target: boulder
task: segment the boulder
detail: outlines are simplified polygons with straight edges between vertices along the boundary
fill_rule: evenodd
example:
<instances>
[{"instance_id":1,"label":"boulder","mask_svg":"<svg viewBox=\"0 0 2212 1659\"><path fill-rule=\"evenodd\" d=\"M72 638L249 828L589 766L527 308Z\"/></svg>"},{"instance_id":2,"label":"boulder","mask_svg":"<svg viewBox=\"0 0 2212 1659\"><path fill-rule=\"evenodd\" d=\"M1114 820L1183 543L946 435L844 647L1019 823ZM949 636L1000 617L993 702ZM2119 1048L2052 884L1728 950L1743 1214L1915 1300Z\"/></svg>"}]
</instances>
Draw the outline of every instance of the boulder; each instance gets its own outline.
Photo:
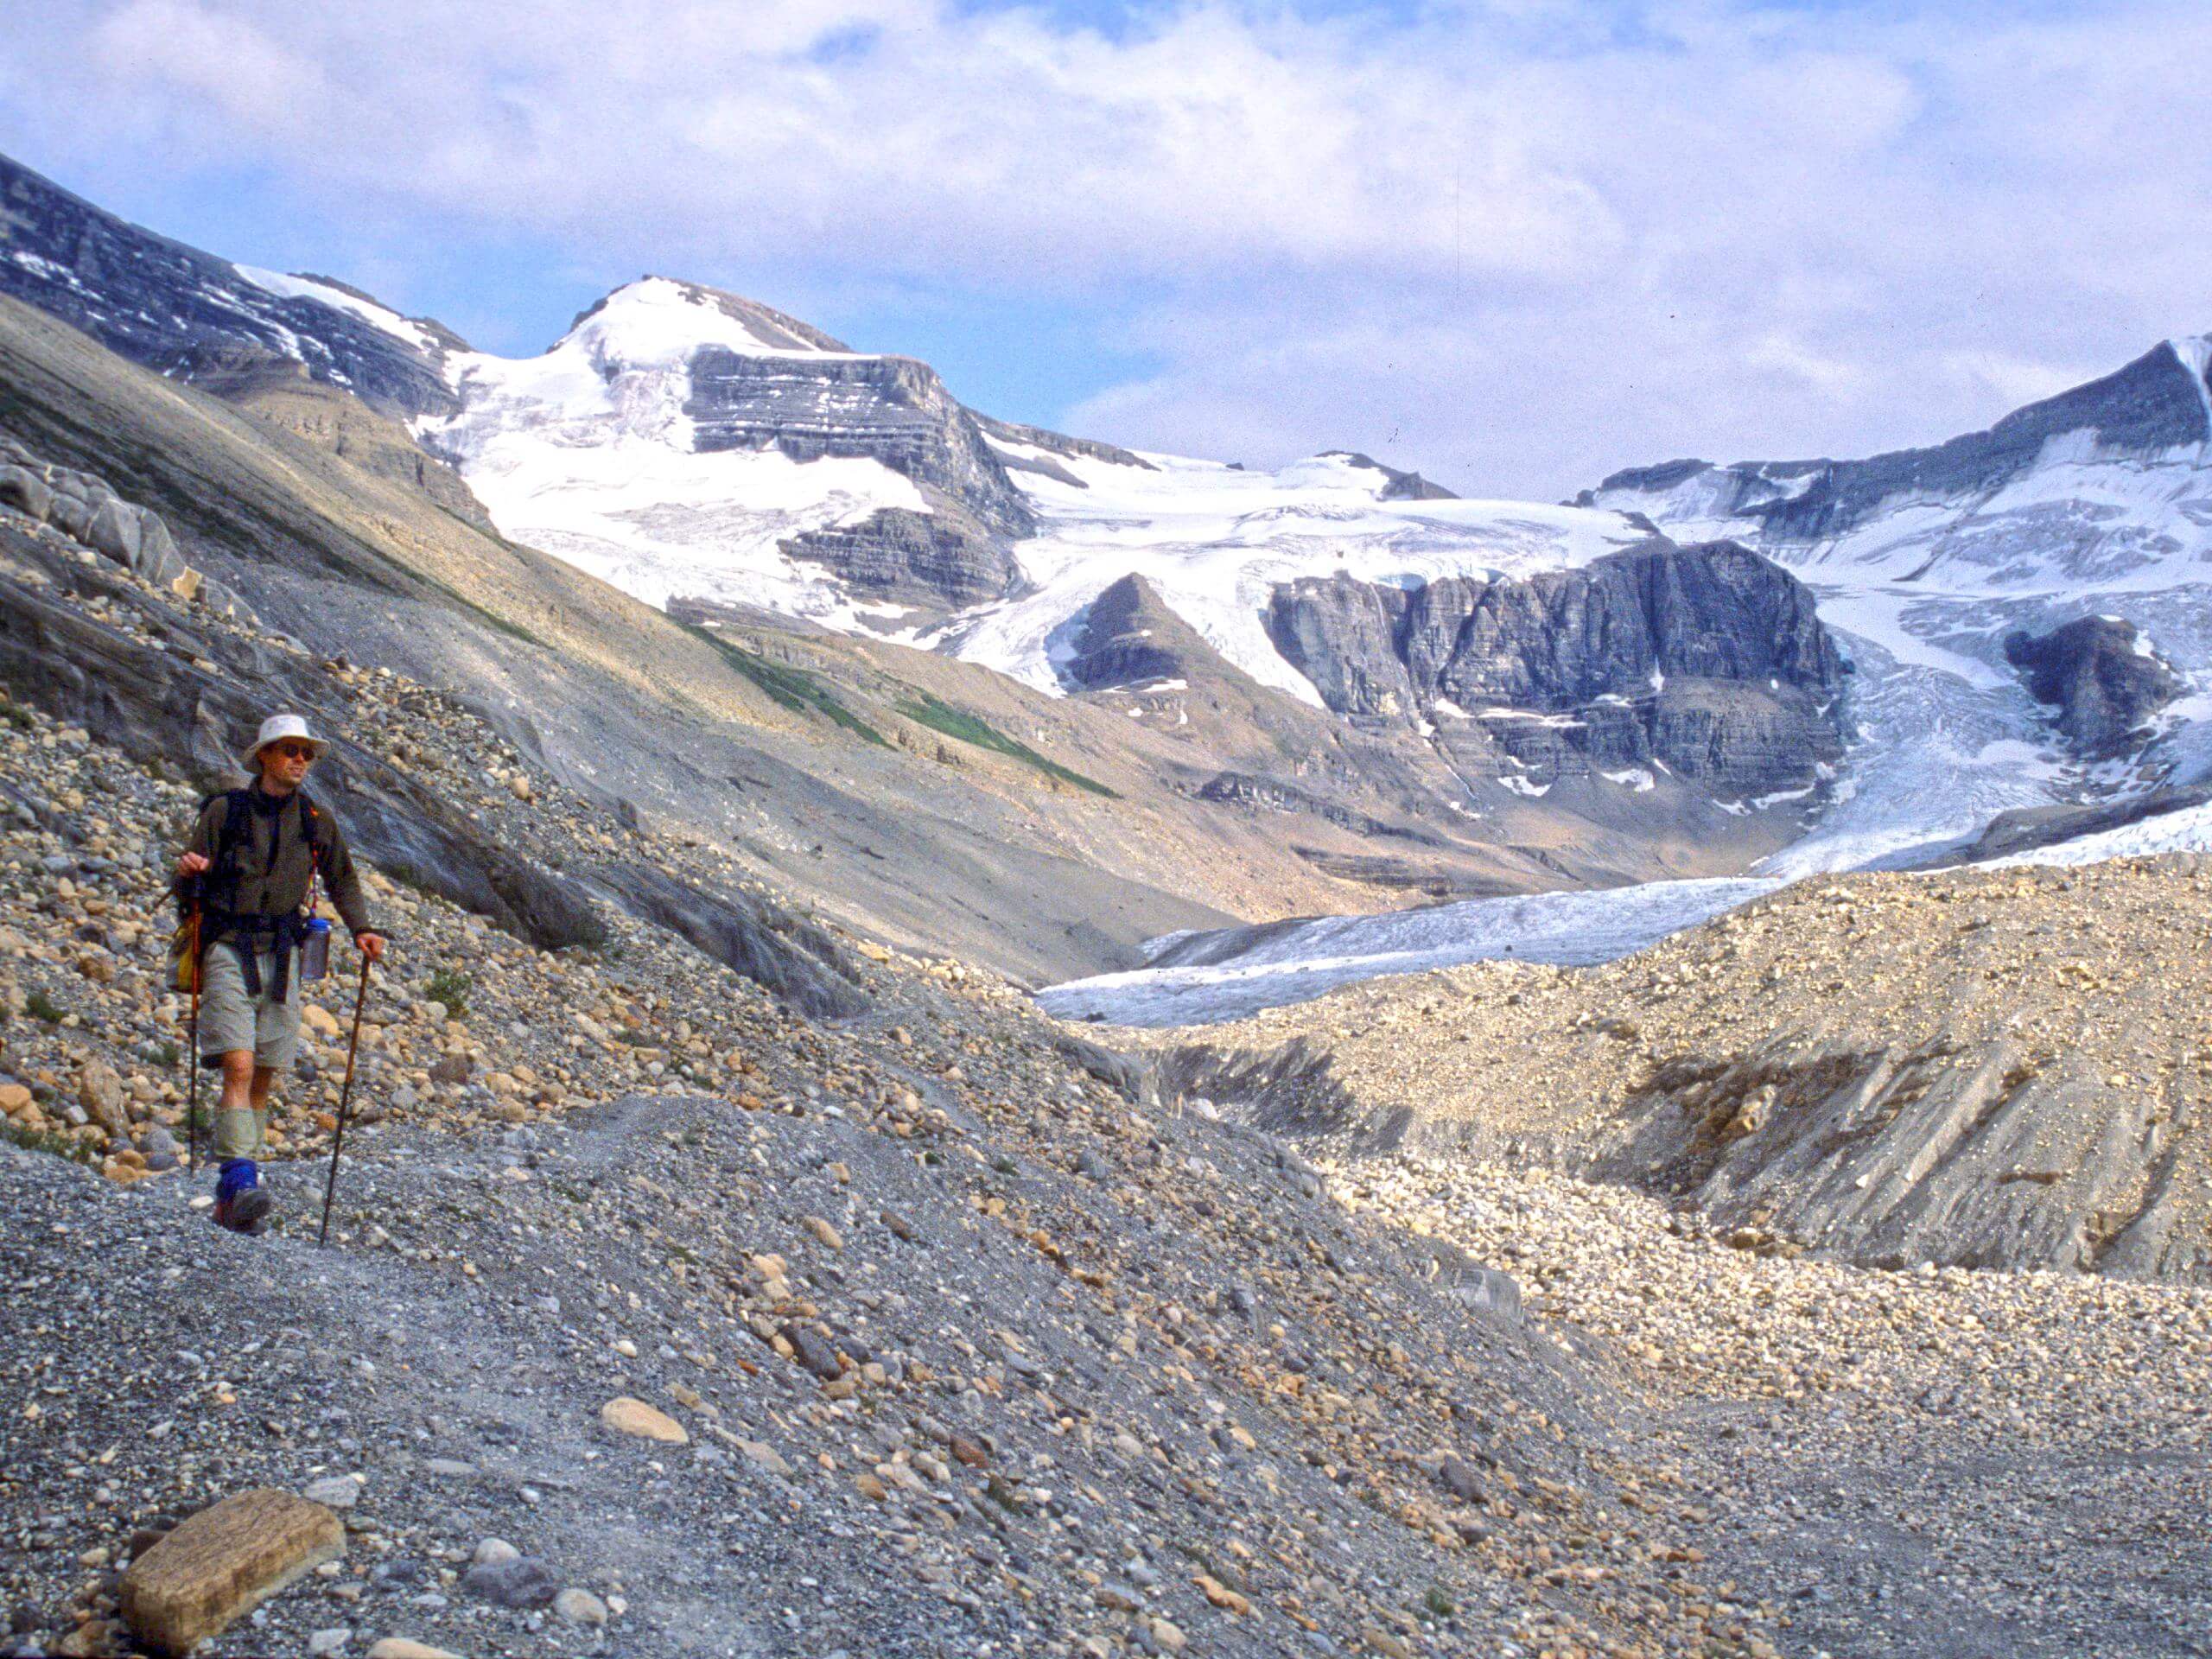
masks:
<instances>
[{"instance_id":1,"label":"boulder","mask_svg":"<svg viewBox=\"0 0 2212 1659\"><path fill-rule=\"evenodd\" d=\"M40 523L46 522L52 506L53 493L50 488L36 474L23 466L0 467L0 505L11 507Z\"/></svg>"},{"instance_id":2,"label":"boulder","mask_svg":"<svg viewBox=\"0 0 2212 1659\"><path fill-rule=\"evenodd\" d=\"M91 1121L111 1136L128 1136L130 1124L123 1084L117 1072L104 1062L90 1061L82 1067L79 1078L79 1100Z\"/></svg>"},{"instance_id":3,"label":"boulder","mask_svg":"<svg viewBox=\"0 0 2212 1659\"><path fill-rule=\"evenodd\" d=\"M681 1424L651 1405L630 1396L622 1396L609 1401L601 1408L601 1421L608 1428L623 1434L676 1445L688 1444L690 1435Z\"/></svg>"},{"instance_id":4,"label":"boulder","mask_svg":"<svg viewBox=\"0 0 2212 1659\"><path fill-rule=\"evenodd\" d=\"M778 1327L778 1332L791 1347L797 1361L803 1368L823 1381L835 1381L842 1376L844 1369L833 1345L811 1327L795 1322L786 1322Z\"/></svg>"},{"instance_id":5,"label":"boulder","mask_svg":"<svg viewBox=\"0 0 2212 1659\"><path fill-rule=\"evenodd\" d=\"M75 540L81 542L86 540L93 518L93 510L79 496L57 490L52 496L48 516L49 521Z\"/></svg>"},{"instance_id":6,"label":"boulder","mask_svg":"<svg viewBox=\"0 0 2212 1659\"><path fill-rule=\"evenodd\" d=\"M461 1587L471 1595L501 1606L520 1611L543 1607L553 1600L562 1587L543 1562L533 1556L480 1562L472 1566L461 1578Z\"/></svg>"},{"instance_id":7,"label":"boulder","mask_svg":"<svg viewBox=\"0 0 2212 1659\"><path fill-rule=\"evenodd\" d=\"M309 1501L335 1510L351 1510L358 1503L362 1490L362 1482L359 1477L352 1475L336 1475L323 1478L312 1482L302 1490L302 1496Z\"/></svg>"},{"instance_id":8,"label":"boulder","mask_svg":"<svg viewBox=\"0 0 2212 1659\"><path fill-rule=\"evenodd\" d=\"M132 566L137 575L156 586L166 586L175 582L188 568L164 521L158 515L140 509L141 533L138 554Z\"/></svg>"},{"instance_id":9,"label":"boulder","mask_svg":"<svg viewBox=\"0 0 2212 1659\"><path fill-rule=\"evenodd\" d=\"M143 533L137 509L111 497L93 514L85 539L88 544L117 563L135 569L140 552Z\"/></svg>"},{"instance_id":10,"label":"boulder","mask_svg":"<svg viewBox=\"0 0 2212 1659\"><path fill-rule=\"evenodd\" d=\"M186 1519L136 1560L123 1577L120 1597L123 1616L140 1641L157 1652L177 1659L315 1567L343 1555L344 1528L333 1511L282 1491L264 1487L235 1494Z\"/></svg>"},{"instance_id":11,"label":"boulder","mask_svg":"<svg viewBox=\"0 0 2212 1659\"><path fill-rule=\"evenodd\" d=\"M604 1626L608 1621L609 1610L603 1599L588 1591L577 1586L561 1591L552 1604L555 1614L568 1623L594 1628Z\"/></svg>"}]
</instances>

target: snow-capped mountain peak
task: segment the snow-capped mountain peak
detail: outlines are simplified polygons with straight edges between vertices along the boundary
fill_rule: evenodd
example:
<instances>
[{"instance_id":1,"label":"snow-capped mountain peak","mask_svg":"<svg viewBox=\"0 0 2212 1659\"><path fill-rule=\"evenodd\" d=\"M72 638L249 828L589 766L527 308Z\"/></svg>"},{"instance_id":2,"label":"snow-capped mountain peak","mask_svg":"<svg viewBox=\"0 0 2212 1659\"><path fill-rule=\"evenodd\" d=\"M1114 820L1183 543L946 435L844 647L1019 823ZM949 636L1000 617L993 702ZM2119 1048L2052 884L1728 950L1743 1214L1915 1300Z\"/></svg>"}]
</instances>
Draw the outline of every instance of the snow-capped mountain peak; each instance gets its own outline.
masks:
<instances>
[{"instance_id":1,"label":"snow-capped mountain peak","mask_svg":"<svg viewBox=\"0 0 2212 1659\"><path fill-rule=\"evenodd\" d=\"M533 543L655 604L679 596L740 600L846 628L861 626L870 609L830 572L790 554L785 545L810 534L858 525L888 508L923 514L931 510L915 481L870 454L789 453L772 441L747 445L715 428L720 405L702 385L704 375L744 362L769 369L768 394L793 407L806 399L820 372L834 374L875 362L808 326L735 295L650 276L613 290L582 315L551 348L534 359L454 353L443 364L460 410L414 423L417 439L458 467L505 533Z\"/></svg>"},{"instance_id":2,"label":"snow-capped mountain peak","mask_svg":"<svg viewBox=\"0 0 2212 1659\"><path fill-rule=\"evenodd\" d=\"M327 280L304 275L279 273L242 264L234 267L238 274L257 287L283 298L308 300L364 321L404 345L423 353L435 354L446 347L429 328L353 290Z\"/></svg>"},{"instance_id":3,"label":"snow-capped mountain peak","mask_svg":"<svg viewBox=\"0 0 2212 1659\"><path fill-rule=\"evenodd\" d=\"M675 365L704 347L716 347L744 354L858 358L865 355L810 325L744 297L708 286L649 275L613 290L581 315L555 349L574 341L607 361L633 368Z\"/></svg>"}]
</instances>

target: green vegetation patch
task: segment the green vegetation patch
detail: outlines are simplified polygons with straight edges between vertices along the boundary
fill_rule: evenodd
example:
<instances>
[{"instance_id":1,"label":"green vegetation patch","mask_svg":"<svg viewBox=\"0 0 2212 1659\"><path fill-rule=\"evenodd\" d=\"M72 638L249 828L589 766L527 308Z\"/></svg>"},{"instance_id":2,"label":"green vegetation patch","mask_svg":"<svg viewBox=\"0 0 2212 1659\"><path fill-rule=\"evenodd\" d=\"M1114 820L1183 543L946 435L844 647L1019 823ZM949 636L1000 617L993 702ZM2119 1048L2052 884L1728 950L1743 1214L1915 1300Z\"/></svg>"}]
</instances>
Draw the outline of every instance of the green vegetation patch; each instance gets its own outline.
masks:
<instances>
[{"instance_id":1,"label":"green vegetation patch","mask_svg":"<svg viewBox=\"0 0 2212 1659\"><path fill-rule=\"evenodd\" d=\"M1013 758L1052 778L1108 798L1119 798L1117 791L1052 760L1015 740L1007 737L976 716L954 708L925 691L917 701L902 702L899 711L920 724L969 744Z\"/></svg>"},{"instance_id":2,"label":"green vegetation patch","mask_svg":"<svg viewBox=\"0 0 2212 1659\"><path fill-rule=\"evenodd\" d=\"M448 1018L458 1020L465 1019L468 1011L467 995L471 983L469 976L442 966L431 976L423 993L426 1000L442 1004L446 1007Z\"/></svg>"},{"instance_id":3,"label":"green vegetation patch","mask_svg":"<svg viewBox=\"0 0 2212 1659\"><path fill-rule=\"evenodd\" d=\"M686 623L687 630L709 643L737 671L779 705L794 712L816 711L847 730L880 747L891 747L887 740L845 706L817 676L794 666L777 663L726 640L707 626Z\"/></svg>"},{"instance_id":4,"label":"green vegetation patch","mask_svg":"<svg viewBox=\"0 0 2212 1659\"><path fill-rule=\"evenodd\" d=\"M0 1138L24 1150L41 1153L89 1165L98 1165L103 1157L99 1150L85 1140L48 1130L29 1128L4 1119L0 1119Z\"/></svg>"}]
</instances>

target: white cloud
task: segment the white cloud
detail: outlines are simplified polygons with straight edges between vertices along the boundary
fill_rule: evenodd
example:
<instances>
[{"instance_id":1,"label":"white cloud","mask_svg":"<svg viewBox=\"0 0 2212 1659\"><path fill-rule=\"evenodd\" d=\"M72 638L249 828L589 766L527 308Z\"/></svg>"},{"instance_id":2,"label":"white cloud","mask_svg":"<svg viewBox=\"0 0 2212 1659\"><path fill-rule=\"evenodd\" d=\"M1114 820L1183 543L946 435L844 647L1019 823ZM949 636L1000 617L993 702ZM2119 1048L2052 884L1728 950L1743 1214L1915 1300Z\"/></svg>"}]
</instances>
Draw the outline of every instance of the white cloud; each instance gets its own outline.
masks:
<instances>
[{"instance_id":1,"label":"white cloud","mask_svg":"<svg viewBox=\"0 0 2212 1659\"><path fill-rule=\"evenodd\" d=\"M1465 488L1560 494L1617 466L1666 456L1849 453L1943 436L2177 330L2212 327L2200 228L2212 164L2198 135L2212 127L2212 16L2177 0L2101 8L2094 22L1961 5L1790 8L1743 0L1594 8L1523 0L1314 21L1265 0L1189 0L1104 35L1020 7L964 13L944 0L601 0L590 5L452 6L448 0L130 0L23 24L0 110L56 153L270 168L302 199L456 236L529 233L622 270L788 271L791 293L867 287L1058 296L1159 360L1156 372L1091 398L1066 418L1126 441L1266 460L1336 443L1376 448Z\"/></svg>"}]
</instances>

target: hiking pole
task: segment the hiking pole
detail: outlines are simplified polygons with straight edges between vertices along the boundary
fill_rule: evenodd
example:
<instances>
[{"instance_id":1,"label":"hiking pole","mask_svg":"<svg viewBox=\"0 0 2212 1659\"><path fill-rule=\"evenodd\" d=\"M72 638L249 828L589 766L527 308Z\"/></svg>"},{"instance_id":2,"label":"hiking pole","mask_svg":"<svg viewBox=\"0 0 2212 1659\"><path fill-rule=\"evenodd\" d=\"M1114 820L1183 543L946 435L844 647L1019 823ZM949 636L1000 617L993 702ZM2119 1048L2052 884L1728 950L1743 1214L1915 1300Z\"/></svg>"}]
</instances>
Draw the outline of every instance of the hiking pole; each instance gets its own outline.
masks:
<instances>
[{"instance_id":1,"label":"hiking pole","mask_svg":"<svg viewBox=\"0 0 2212 1659\"><path fill-rule=\"evenodd\" d=\"M196 970L190 996L187 1058L189 1075L188 1095L188 1173L196 1175L199 1171L200 1110L198 1104L200 1066L197 1037L200 995Z\"/></svg>"},{"instance_id":2,"label":"hiking pole","mask_svg":"<svg viewBox=\"0 0 2212 1659\"><path fill-rule=\"evenodd\" d=\"M187 906L188 946L191 964L187 1061L188 1071L188 1175L199 1173L200 1109L198 1105L200 1064L197 1037L201 988L205 969L205 954L201 935L200 884L198 876L190 877L183 901Z\"/></svg>"},{"instance_id":3,"label":"hiking pole","mask_svg":"<svg viewBox=\"0 0 2212 1659\"><path fill-rule=\"evenodd\" d=\"M363 956L359 986L348 1049L346 1074L342 1086L318 1241L319 1248L326 1247L337 1174L354 1075L356 1057L372 964L370 957Z\"/></svg>"}]
</instances>

